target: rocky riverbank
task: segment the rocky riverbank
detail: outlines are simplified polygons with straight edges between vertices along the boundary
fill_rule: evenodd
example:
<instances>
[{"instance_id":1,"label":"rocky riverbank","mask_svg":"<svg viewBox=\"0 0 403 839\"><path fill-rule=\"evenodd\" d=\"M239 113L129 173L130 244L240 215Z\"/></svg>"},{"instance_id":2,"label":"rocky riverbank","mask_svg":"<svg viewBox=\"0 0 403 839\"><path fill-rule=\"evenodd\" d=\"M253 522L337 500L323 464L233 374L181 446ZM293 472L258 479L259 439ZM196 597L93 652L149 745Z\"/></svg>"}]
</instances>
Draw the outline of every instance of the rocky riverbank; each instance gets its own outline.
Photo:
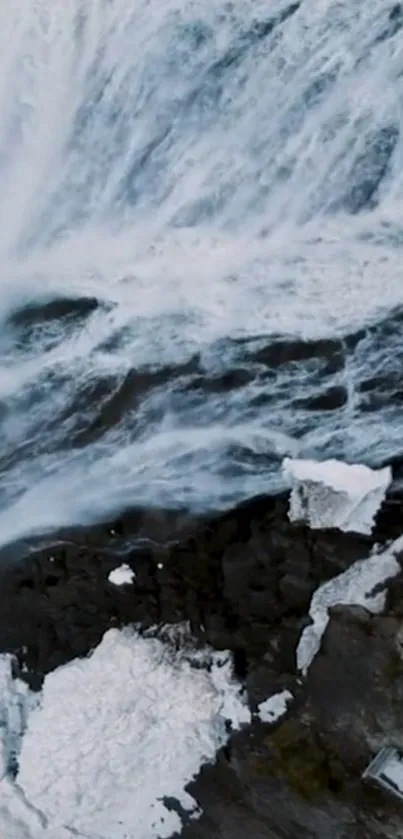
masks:
<instances>
[{"instance_id":1,"label":"rocky riverbank","mask_svg":"<svg viewBox=\"0 0 403 839\"><path fill-rule=\"evenodd\" d=\"M254 498L227 514L200 522L159 512L144 516L134 513L91 529L79 528L55 535L35 545L15 547L13 560L7 551L0 558L0 651L15 653L19 673L34 689L41 686L44 676L58 666L95 648L108 628L134 623L145 628L187 621L196 641L233 652L237 675L245 681L252 709L273 693L288 688L295 698L285 717L272 727L255 719L251 727L233 735L214 766L206 766L190 789L205 813L198 822L188 822L183 831L185 839L287 838L292 839L370 839L403 836L403 805L364 785L360 776L374 753L388 741L403 746L403 665L400 642L403 632L403 574L389 581L385 613L374 616L361 607L334 607L320 650L303 681L296 676L295 653L300 634L307 624L312 593L323 583L369 555L373 544L397 537L402 531L403 499L396 490L387 496L371 537L336 531L315 531L288 521L288 496ZM123 562L134 572L133 585L116 586L109 579L110 572Z\"/></svg>"}]
</instances>

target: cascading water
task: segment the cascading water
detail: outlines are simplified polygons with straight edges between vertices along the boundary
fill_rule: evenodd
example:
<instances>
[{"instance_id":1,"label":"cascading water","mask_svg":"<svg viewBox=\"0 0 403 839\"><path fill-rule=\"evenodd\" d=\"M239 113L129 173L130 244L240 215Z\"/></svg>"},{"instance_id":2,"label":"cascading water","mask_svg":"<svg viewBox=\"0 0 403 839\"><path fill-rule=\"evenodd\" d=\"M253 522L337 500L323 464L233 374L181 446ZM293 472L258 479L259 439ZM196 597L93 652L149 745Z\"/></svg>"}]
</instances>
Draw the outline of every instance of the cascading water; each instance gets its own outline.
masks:
<instances>
[{"instance_id":1,"label":"cascading water","mask_svg":"<svg viewBox=\"0 0 403 839\"><path fill-rule=\"evenodd\" d=\"M73 522L91 520L132 505L219 509L249 495L279 487L278 462L284 455L335 456L376 464L401 451L400 419L403 315L402 249L403 145L402 139L403 5L383 0L299 0L247 0L191 2L184 0L8 0L0 9L0 273L1 295L0 376L0 542Z\"/></svg>"}]
</instances>

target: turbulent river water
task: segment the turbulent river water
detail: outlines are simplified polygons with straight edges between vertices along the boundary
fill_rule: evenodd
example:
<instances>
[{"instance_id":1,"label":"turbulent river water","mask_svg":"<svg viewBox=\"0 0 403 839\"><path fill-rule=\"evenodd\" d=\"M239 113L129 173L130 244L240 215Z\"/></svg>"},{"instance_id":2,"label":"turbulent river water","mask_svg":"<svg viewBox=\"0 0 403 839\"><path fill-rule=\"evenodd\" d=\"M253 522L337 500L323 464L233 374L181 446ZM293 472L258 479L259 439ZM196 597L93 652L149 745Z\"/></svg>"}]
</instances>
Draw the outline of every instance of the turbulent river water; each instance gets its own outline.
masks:
<instances>
[{"instance_id":1,"label":"turbulent river water","mask_svg":"<svg viewBox=\"0 0 403 839\"><path fill-rule=\"evenodd\" d=\"M403 333L403 142L402 138L403 4L380 0L235 0L231 2L170 0L4 0L0 12L0 542L74 522L88 522L133 505L176 507L201 511L224 508L252 494L277 490L282 482L280 463L285 455L319 458L329 455L377 466L401 452Z\"/></svg>"}]
</instances>

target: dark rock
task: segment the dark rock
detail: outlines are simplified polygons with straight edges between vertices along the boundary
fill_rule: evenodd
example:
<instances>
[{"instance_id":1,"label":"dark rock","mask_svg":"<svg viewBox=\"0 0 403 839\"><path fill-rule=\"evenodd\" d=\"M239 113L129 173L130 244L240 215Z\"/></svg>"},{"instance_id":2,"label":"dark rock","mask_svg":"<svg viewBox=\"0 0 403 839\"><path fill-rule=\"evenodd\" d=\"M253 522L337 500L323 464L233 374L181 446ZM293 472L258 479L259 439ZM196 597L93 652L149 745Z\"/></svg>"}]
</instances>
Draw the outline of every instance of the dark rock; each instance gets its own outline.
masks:
<instances>
[{"instance_id":1,"label":"dark rock","mask_svg":"<svg viewBox=\"0 0 403 839\"><path fill-rule=\"evenodd\" d=\"M392 486L378 512L375 518L375 525L373 531L373 537L376 542L382 543L392 539L396 539L402 534L403 500L401 492L397 492L394 483Z\"/></svg>"},{"instance_id":2,"label":"dark rock","mask_svg":"<svg viewBox=\"0 0 403 839\"><path fill-rule=\"evenodd\" d=\"M183 834L184 839L197 839L206 836L240 838L244 835L294 839L399 839L403 836L402 805L367 786L361 779L362 772L380 747L389 742L403 745L403 660L396 650L396 632L402 631L402 623L389 615L372 617L365 610L354 607L338 607L333 609L321 650L311 666L303 692L284 718L274 727L264 728L257 725L231 737L231 758L225 762L220 758L213 767L205 767L189 790L200 803L205 813L199 823L186 825ZM234 827L239 816L239 828Z\"/></svg>"},{"instance_id":3,"label":"dark rock","mask_svg":"<svg viewBox=\"0 0 403 839\"><path fill-rule=\"evenodd\" d=\"M362 606L354 604L349 605L335 605L329 608L329 614L330 616L337 619L340 614L344 616L348 615L350 621L365 625L363 624L370 625L372 620L372 616L370 612Z\"/></svg>"},{"instance_id":4,"label":"dark rock","mask_svg":"<svg viewBox=\"0 0 403 839\"><path fill-rule=\"evenodd\" d=\"M4 561L0 566L0 649L17 653L31 683L38 685L45 674L60 664L91 650L109 627L133 623L146 627L188 620L196 636L218 648L236 649L250 664L269 652L274 672L293 671L295 643L306 619L312 592L320 583L343 570L357 559L367 555L371 541L364 537L329 531L317 532L289 523L287 496L255 498L226 514L195 525L192 535L185 535L190 523L184 519L176 531L183 536L165 546L144 538L144 525L140 515L88 529L71 530L53 544L48 543L10 565ZM110 585L108 573L123 561L128 563L136 573L135 585L120 587ZM148 532L169 532L170 517L157 511L148 514ZM130 548L137 523L143 542Z\"/></svg>"},{"instance_id":5,"label":"dark rock","mask_svg":"<svg viewBox=\"0 0 403 839\"><path fill-rule=\"evenodd\" d=\"M286 574L281 580L279 586L280 592L286 603L292 606L297 606L306 605L307 601L309 602L315 588L315 584L308 579L300 578L291 574Z\"/></svg>"}]
</instances>

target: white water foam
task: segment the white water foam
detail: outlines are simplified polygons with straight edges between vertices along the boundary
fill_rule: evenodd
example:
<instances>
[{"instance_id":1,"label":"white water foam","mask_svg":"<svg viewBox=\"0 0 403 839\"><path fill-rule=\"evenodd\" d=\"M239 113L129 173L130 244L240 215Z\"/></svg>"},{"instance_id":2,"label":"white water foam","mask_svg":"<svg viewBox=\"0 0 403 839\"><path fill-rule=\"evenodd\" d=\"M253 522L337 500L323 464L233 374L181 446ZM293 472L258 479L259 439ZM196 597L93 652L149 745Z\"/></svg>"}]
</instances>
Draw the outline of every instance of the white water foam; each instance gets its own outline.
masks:
<instances>
[{"instance_id":1,"label":"white water foam","mask_svg":"<svg viewBox=\"0 0 403 839\"><path fill-rule=\"evenodd\" d=\"M293 393L285 379L278 391L256 381L239 391L198 401L159 390L142 409L130 408L114 431L86 445L72 446L72 409L101 376L187 361L198 352L208 376L225 366L232 353L220 341L248 337L335 335L365 325L403 303L401 276L403 165L401 78L403 62L398 26L384 0L322 0L293 4L280 0L236 0L228 5L190 0L118 0L83 3L79 0L5 0L0 11L0 276L2 319L19 306L58 296L95 295L104 305L71 334L60 324L49 343L39 336L33 345L16 344L7 327L1 329L0 413L3 444L0 538L3 542L36 530L100 516L126 503L223 507L268 486L263 451L276 455L278 435L283 435L281 456L317 456L318 448L360 461L369 453L380 460L400 447L400 412L388 410L375 421L356 412L353 370L347 368L339 378L350 394L345 410L308 427L295 425L296 408L280 399ZM371 183L380 182L376 202L370 203ZM274 22L271 34L259 36L270 19ZM256 403L274 397L270 411ZM252 456L264 465L249 465Z\"/></svg>"},{"instance_id":2,"label":"white water foam","mask_svg":"<svg viewBox=\"0 0 403 839\"><path fill-rule=\"evenodd\" d=\"M163 839L182 827L181 818L165 799L177 801L193 819L200 815L197 804L184 789L205 762L213 761L217 750L227 741L229 720L234 729L250 721L250 713L240 687L233 679L230 656L224 653L170 653L169 648L156 638L141 638L131 629L109 631L89 658L74 661L46 676L39 703L28 713L27 728L17 749L19 770L15 783L7 776L0 782L0 828L3 839L61 839L75 835L93 839ZM0 697L10 716L15 705L14 697L18 691L26 699L27 691L9 677L6 689ZM6 736L14 740L20 733L13 724L5 726ZM9 661L2 660L1 667L9 668Z\"/></svg>"}]
</instances>

